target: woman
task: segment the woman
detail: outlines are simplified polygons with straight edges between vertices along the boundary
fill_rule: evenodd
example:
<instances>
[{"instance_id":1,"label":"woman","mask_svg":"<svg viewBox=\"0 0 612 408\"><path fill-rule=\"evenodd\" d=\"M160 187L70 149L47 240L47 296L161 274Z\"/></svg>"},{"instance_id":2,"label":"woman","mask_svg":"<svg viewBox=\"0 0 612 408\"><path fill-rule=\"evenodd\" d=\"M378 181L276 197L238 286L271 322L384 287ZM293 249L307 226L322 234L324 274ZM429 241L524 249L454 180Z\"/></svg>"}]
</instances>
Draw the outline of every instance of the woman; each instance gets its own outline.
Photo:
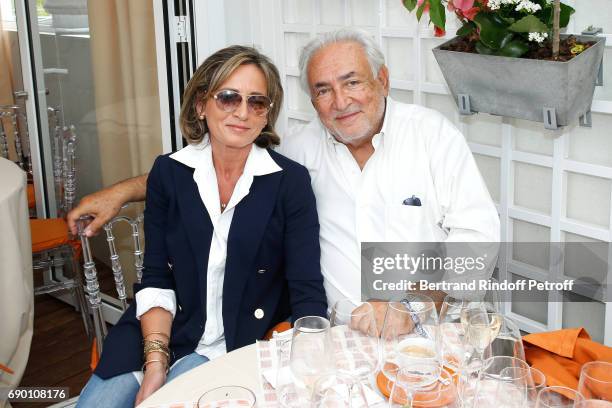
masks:
<instances>
[{"instance_id":1,"label":"woman","mask_svg":"<svg viewBox=\"0 0 612 408\"><path fill-rule=\"evenodd\" d=\"M283 93L278 72L270 60L251 47L231 46L212 54L197 70L186 88L180 118L181 130L189 145L175 153L158 157L148 177L145 216L146 249L142 284L135 285L135 301L108 335L98 367L81 394L78 406L133 407L164 384L184 372L213 358L262 338L272 326L290 317L294 320L305 315L325 315L327 306L319 263L318 221L315 200L306 169L267 148L280 142L274 128L282 102Z\"/></svg>"}]
</instances>

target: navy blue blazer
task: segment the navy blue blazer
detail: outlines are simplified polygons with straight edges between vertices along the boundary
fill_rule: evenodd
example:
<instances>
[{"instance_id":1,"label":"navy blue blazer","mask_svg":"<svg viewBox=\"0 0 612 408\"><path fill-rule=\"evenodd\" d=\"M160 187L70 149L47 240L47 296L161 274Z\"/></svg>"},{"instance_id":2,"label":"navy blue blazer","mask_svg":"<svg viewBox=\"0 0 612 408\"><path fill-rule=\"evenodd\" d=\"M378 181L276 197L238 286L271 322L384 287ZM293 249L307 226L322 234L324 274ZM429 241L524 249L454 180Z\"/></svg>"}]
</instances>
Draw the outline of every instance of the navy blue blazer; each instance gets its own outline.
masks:
<instances>
[{"instance_id":1,"label":"navy blue blazer","mask_svg":"<svg viewBox=\"0 0 612 408\"><path fill-rule=\"evenodd\" d=\"M270 328L291 316L293 320L308 315L326 316L327 305L320 268L319 226L315 200L307 170L300 165L269 149L270 155L283 171L255 177L249 193L235 208L228 238L222 309L226 345L228 352L261 339ZM170 346L173 353L171 362L193 352L202 336L206 321L206 274L213 226L193 178L193 169L165 155L157 158L148 177L144 224L146 243L142 284L134 284L134 293L146 287L174 289L177 301L177 312L172 324ZM103 352L95 374L104 379L123 373L140 370L143 363L141 326L135 316L136 304L132 304L109 333L104 343ZM258 309L264 310L264 317L258 319L253 313Z\"/></svg>"}]
</instances>

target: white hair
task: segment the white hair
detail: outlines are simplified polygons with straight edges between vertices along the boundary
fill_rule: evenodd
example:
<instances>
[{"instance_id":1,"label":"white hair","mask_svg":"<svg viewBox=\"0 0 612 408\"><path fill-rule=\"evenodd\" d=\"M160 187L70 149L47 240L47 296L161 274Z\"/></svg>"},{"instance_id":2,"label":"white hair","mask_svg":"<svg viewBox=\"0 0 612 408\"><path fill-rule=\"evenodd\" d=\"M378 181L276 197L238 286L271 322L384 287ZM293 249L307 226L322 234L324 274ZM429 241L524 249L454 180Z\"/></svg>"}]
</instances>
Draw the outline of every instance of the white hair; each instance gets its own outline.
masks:
<instances>
[{"instance_id":1,"label":"white hair","mask_svg":"<svg viewBox=\"0 0 612 408\"><path fill-rule=\"evenodd\" d=\"M314 54L321 49L333 43L346 42L355 42L362 46L367 58L374 77L376 78L380 69L385 63L385 58L377 43L367 31L351 28L343 28L334 31L323 33L306 44L301 51L299 60L300 78L300 83L304 91L310 95L310 91L308 83L307 72L308 66L311 59Z\"/></svg>"}]
</instances>

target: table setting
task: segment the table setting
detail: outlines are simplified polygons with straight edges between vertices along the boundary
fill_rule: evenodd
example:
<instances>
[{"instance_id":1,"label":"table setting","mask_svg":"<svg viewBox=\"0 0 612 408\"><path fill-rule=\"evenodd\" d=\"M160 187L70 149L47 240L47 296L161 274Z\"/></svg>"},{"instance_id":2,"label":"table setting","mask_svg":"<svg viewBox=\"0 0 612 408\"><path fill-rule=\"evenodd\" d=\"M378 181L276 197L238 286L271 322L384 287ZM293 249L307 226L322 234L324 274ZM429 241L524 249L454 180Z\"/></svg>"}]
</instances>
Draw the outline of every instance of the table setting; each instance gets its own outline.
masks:
<instances>
[{"instance_id":1,"label":"table setting","mask_svg":"<svg viewBox=\"0 0 612 408\"><path fill-rule=\"evenodd\" d=\"M197 400L157 406L161 408L224 407L294 408L299 407L333 408L338 407L403 408L414 407L443 408L608 408L612 407L612 364L610 348L603 347L603 354L593 353L593 357L604 355L605 361L593 361L581 365L576 385L560 386L556 374L544 366L542 370L528 364L531 348L526 348L517 325L512 319L501 313L498 299L491 293L481 300L463 300L446 296L439 311L431 297L414 293L397 302L387 302L383 324L378 327L372 305L343 299L333 305L328 318L309 316L296 320L292 329L274 334L270 340L255 343L257 387L230 383L220 387L212 387ZM585 339L579 330L576 338Z\"/></svg>"}]
</instances>

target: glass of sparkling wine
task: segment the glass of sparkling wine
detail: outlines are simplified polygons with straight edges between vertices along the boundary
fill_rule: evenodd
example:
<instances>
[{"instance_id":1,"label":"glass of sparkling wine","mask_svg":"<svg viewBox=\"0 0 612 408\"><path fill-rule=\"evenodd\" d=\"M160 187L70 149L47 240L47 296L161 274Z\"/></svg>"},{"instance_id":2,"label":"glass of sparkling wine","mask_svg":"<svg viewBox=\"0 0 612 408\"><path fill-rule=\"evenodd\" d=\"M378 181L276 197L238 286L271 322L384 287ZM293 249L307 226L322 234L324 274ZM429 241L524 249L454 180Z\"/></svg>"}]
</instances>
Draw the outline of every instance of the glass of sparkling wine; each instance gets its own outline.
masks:
<instances>
[{"instance_id":1,"label":"glass of sparkling wine","mask_svg":"<svg viewBox=\"0 0 612 408\"><path fill-rule=\"evenodd\" d=\"M206 392L199 398L197 408L215 408L219 407L252 408L255 406L256 398L253 392L244 386L223 386L215 388Z\"/></svg>"},{"instance_id":2,"label":"glass of sparkling wine","mask_svg":"<svg viewBox=\"0 0 612 408\"><path fill-rule=\"evenodd\" d=\"M466 336L467 344L472 348L473 353L468 360L466 366L469 367L481 365L484 358L484 351L496 338L500 331L502 325L503 319L502 315L496 312L486 312L481 310L479 313L472 314L467 325Z\"/></svg>"}]
</instances>

